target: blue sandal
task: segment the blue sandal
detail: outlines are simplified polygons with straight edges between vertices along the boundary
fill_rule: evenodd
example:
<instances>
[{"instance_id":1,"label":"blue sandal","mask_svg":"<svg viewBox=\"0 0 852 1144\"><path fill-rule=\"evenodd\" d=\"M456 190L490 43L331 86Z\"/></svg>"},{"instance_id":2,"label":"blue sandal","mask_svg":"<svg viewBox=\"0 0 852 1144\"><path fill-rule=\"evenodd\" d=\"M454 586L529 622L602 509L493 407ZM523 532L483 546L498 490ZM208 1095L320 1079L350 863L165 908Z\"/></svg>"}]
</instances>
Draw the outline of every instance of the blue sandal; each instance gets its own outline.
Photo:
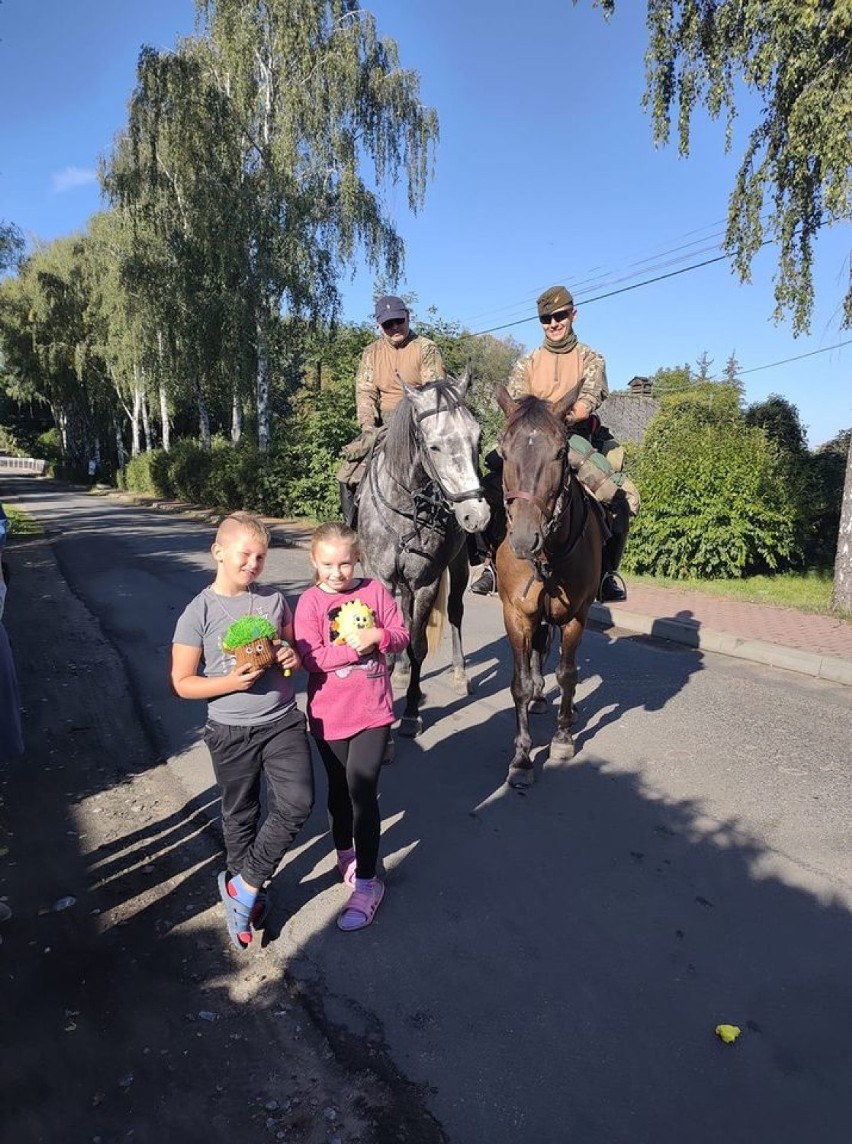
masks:
<instances>
[{"instance_id":1,"label":"blue sandal","mask_svg":"<svg viewBox=\"0 0 852 1144\"><path fill-rule=\"evenodd\" d=\"M220 896L225 909L225 917L229 937L233 946L240 951L245 950L252 941L251 922L252 909L232 896L228 889L228 875L226 871L221 871L217 879Z\"/></svg>"},{"instance_id":2,"label":"blue sandal","mask_svg":"<svg viewBox=\"0 0 852 1144\"><path fill-rule=\"evenodd\" d=\"M271 909L271 902L269 896L266 891L260 890L256 898L250 914L250 923L252 928L256 930L263 930Z\"/></svg>"}]
</instances>

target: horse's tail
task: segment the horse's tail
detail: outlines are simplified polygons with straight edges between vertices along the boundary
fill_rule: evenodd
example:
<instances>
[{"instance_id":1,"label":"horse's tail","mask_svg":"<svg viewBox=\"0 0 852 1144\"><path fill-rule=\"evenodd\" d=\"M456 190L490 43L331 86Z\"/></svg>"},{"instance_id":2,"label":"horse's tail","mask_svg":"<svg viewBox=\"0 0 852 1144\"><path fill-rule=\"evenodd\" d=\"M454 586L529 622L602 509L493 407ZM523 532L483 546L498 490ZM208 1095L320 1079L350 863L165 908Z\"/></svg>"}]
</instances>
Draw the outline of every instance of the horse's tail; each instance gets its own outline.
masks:
<instances>
[{"instance_id":1,"label":"horse's tail","mask_svg":"<svg viewBox=\"0 0 852 1144\"><path fill-rule=\"evenodd\" d=\"M443 633L448 593L449 577L449 569L444 569L439 584L438 592L426 626L427 654L432 655L439 649Z\"/></svg>"}]
</instances>

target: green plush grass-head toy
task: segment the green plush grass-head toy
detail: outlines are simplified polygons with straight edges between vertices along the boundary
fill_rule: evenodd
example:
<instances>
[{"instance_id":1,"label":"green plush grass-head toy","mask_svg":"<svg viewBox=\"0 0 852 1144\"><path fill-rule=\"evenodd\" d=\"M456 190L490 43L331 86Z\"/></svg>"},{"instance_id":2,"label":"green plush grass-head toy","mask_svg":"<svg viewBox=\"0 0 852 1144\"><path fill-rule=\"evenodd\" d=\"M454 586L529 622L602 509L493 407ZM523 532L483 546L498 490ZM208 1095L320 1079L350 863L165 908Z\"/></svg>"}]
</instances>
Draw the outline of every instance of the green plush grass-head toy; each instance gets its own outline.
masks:
<instances>
[{"instance_id":1,"label":"green plush grass-head toy","mask_svg":"<svg viewBox=\"0 0 852 1144\"><path fill-rule=\"evenodd\" d=\"M276 661L271 641L277 636L277 629L266 617L249 615L237 620L227 629L222 643L223 649L234 654L238 665L250 664L253 668L264 669L272 665Z\"/></svg>"}]
</instances>

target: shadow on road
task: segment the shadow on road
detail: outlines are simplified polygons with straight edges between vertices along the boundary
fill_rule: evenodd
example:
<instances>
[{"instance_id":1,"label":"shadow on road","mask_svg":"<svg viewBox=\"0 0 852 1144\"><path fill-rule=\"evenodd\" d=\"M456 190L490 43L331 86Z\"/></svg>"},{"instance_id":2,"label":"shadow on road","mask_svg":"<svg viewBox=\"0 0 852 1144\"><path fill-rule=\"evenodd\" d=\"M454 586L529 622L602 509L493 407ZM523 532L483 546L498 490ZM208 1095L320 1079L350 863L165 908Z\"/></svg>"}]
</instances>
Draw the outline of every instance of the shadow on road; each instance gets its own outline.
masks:
<instances>
[{"instance_id":1,"label":"shadow on road","mask_svg":"<svg viewBox=\"0 0 852 1144\"><path fill-rule=\"evenodd\" d=\"M304 933L290 970L302 981L316 1009L345 1038L374 1028L364 1014L379 1012L381 1036L414 1081L433 1086L432 1108L453 1140L625 1142L717 1142L721 1127L727 1142L820 1140L828 1144L845 1141L852 1108L846 1079L851 1059L844 1015L852 1012L852 920L839 895L819 896L772 873L775 857L740 821L712 821L699 800L675 800L645 788L641 774L624 774L605 758L587 754L559 772L546 772L526 796L502 786L503 761L493 750L506 736L505 719L496 717L427 747L408 743L382 777L383 848L389 868L387 899L373 928L343 947L331 923L319 933ZM307 852L285 869L288 907L298 911L315 858ZM743 1036L729 1048L713 1032L719 1022L739 1025Z\"/></svg>"}]
</instances>

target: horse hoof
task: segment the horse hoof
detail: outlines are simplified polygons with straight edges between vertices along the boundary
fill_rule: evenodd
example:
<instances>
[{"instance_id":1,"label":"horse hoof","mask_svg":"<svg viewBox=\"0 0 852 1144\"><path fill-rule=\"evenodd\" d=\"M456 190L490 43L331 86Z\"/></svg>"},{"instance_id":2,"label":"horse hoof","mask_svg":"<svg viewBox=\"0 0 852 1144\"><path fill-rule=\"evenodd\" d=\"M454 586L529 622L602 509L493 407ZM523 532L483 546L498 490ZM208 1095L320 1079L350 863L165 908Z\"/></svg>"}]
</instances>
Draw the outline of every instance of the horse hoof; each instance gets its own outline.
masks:
<instances>
[{"instance_id":1,"label":"horse hoof","mask_svg":"<svg viewBox=\"0 0 852 1144\"><path fill-rule=\"evenodd\" d=\"M423 729L423 723L421 717L403 717L400 722L399 729L399 734L404 737L408 737L415 738Z\"/></svg>"},{"instance_id":2,"label":"horse hoof","mask_svg":"<svg viewBox=\"0 0 852 1144\"><path fill-rule=\"evenodd\" d=\"M464 676L454 676L453 683L453 690L455 694L462 696L466 696L471 694L471 689L469 681L466 675Z\"/></svg>"},{"instance_id":3,"label":"horse hoof","mask_svg":"<svg viewBox=\"0 0 852 1144\"><path fill-rule=\"evenodd\" d=\"M507 784L514 789L525 789L531 787L535 781L535 777L532 765L526 767L522 767L510 766L507 777Z\"/></svg>"},{"instance_id":4,"label":"horse hoof","mask_svg":"<svg viewBox=\"0 0 852 1144\"><path fill-rule=\"evenodd\" d=\"M541 698L531 700L528 706L528 712L531 714L545 714L548 710L548 705L545 699Z\"/></svg>"},{"instance_id":5,"label":"horse hoof","mask_svg":"<svg viewBox=\"0 0 852 1144\"><path fill-rule=\"evenodd\" d=\"M545 768L557 768L563 763L573 759L576 753L576 749L573 741L553 741L550 745L549 754L548 758L544 764Z\"/></svg>"}]
</instances>

